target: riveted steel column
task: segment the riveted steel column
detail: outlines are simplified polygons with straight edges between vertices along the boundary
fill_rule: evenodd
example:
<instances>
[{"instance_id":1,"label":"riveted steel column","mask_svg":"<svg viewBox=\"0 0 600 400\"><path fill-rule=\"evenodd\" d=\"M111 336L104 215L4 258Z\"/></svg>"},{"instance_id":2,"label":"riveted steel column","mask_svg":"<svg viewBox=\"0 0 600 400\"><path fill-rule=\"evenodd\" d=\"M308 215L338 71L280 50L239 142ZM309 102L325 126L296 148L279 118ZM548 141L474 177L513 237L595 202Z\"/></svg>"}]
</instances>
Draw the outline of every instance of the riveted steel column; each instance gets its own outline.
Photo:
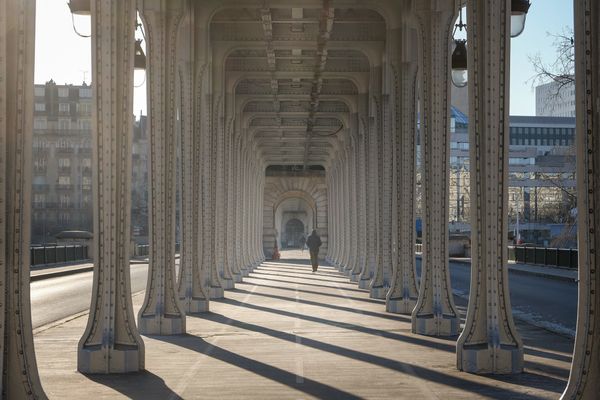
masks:
<instances>
[{"instance_id":1,"label":"riveted steel column","mask_svg":"<svg viewBox=\"0 0 600 400\"><path fill-rule=\"evenodd\" d=\"M202 223L200 210L201 200L201 175L200 171L201 155L201 135L195 134L201 115L201 101L193 94L201 92L203 77L207 64L195 61L197 40L201 33L196 30L192 9L189 14L184 21L188 30L188 36L184 40L187 51L185 58L186 64L181 69L181 130L182 134L181 159L182 168L181 203L181 246L180 269L178 288L179 297L183 308L186 313L196 313L205 312L209 310L208 276L207 271L202 269L201 258L201 227Z\"/></svg>"},{"instance_id":2,"label":"riveted steel column","mask_svg":"<svg viewBox=\"0 0 600 400\"><path fill-rule=\"evenodd\" d=\"M385 299L390 286L392 267L391 253L392 249L392 216L391 199L393 186L392 181L393 148L390 121L390 98L388 94L384 94L380 99L379 109L377 115L381 121L378 125L379 140L378 149L378 224L378 245L377 249L379 258L373 279L370 285L370 297L380 299Z\"/></svg>"},{"instance_id":3,"label":"riveted steel column","mask_svg":"<svg viewBox=\"0 0 600 400\"><path fill-rule=\"evenodd\" d=\"M439 336L450 336L458 334L460 319L453 300L448 263L448 212L450 112L450 36L455 14L453 2L440 3L436 2L425 2L417 12L420 26L422 79L421 114L421 131L424 184L423 243L422 268L418 302L412 314L412 331L419 334Z\"/></svg>"},{"instance_id":4,"label":"riveted steel column","mask_svg":"<svg viewBox=\"0 0 600 400\"><path fill-rule=\"evenodd\" d=\"M46 399L40 383L36 363L31 322L29 277L30 271L30 232L32 144L34 61L35 0L0 0L0 374L0 399Z\"/></svg>"},{"instance_id":5,"label":"riveted steel column","mask_svg":"<svg viewBox=\"0 0 600 400\"><path fill-rule=\"evenodd\" d=\"M470 153L471 207L471 285L466 324L457 344L457 367L468 372L503 374L521 372L523 367L523 346L513 321L508 285L507 252L509 114L510 18L511 2L507 0L469 0L467 4L469 26L468 33L470 123L469 128Z\"/></svg>"},{"instance_id":6,"label":"riveted steel column","mask_svg":"<svg viewBox=\"0 0 600 400\"><path fill-rule=\"evenodd\" d=\"M366 153L368 137L368 123L366 117L366 113L362 113L359 108L358 121L359 136L357 138L357 164L356 168L358 213L358 226L354 227L359 231L359 240L358 244L359 250L359 257L358 272L353 274L350 279L354 282L359 282L362 276L368 275L368 261L367 254L368 248L367 243L369 239L367 229L367 213L366 166ZM359 100L359 106L362 104Z\"/></svg>"},{"instance_id":7,"label":"riveted steel column","mask_svg":"<svg viewBox=\"0 0 600 400\"><path fill-rule=\"evenodd\" d=\"M600 296L600 283L598 268L600 264L600 223L598 219L600 212L600 199L598 183L600 152L600 77L600 3L592 0L575 1L575 39L577 122L576 126L577 154L577 179L578 219L579 293L577 330L573 360L568 384L562 399L597 399L600 393Z\"/></svg>"},{"instance_id":8,"label":"riveted steel column","mask_svg":"<svg viewBox=\"0 0 600 400\"><path fill-rule=\"evenodd\" d=\"M131 164L132 131L133 121L133 81L134 35L136 13L135 0L95 0L91 2L92 20L92 73L94 85L93 139L94 247L94 275L92 289L92 303L87 326L78 346L78 371L86 373L113 373L137 371L144 368L144 344L136 328L131 301L130 274L129 260L130 256Z\"/></svg>"},{"instance_id":9,"label":"riveted steel column","mask_svg":"<svg viewBox=\"0 0 600 400\"><path fill-rule=\"evenodd\" d=\"M149 123L149 163L150 169L149 180L149 214L150 258L149 273L144 302L138 314L138 326L141 333L151 335L169 335L185 333L186 318L175 289L175 231L176 209L176 118L177 43L178 28L185 9L182 1L148 1L140 0L141 14L146 24L148 63L147 74L149 105L148 115Z\"/></svg>"},{"instance_id":10,"label":"riveted steel column","mask_svg":"<svg viewBox=\"0 0 600 400\"><path fill-rule=\"evenodd\" d=\"M416 280L414 247L415 241L415 212L414 207L415 199L416 111L417 97L416 93L417 63L413 61L406 61L415 58L415 50L412 45L416 40L414 30L404 26L399 32L394 32L392 36L402 39L401 54L390 66L393 107L394 135L396 135L394 165L394 182L396 188L393 205L393 215L395 238L393 260L394 270L391 287L386 298L386 311L396 313L411 314L416 304L418 297L418 290Z\"/></svg>"},{"instance_id":11,"label":"riveted steel column","mask_svg":"<svg viewBox=\"0 0 600 400\"><path fill-rule=\"evenodd\" d=\"M377 167L378 147L377 128L376 121L374 116L368 116L368 134L364 136L366 137L365 150L365 172L366 176L364 189L366 192L367 228L367 249L366 254L367 258L366 267L362 272L358 281L360 289L368 289L378 261L378 242L377 237L378 227L377 206L378 174ZM371 87L372 93L377 93L377 89L378 85L374 85L375 79L372 77L378 75L371 70ZM368 109L370 104L369 97L363 98L359 95L359 106L361 106L361 102L365 102L364 106Z\"/></svg>"}]
</instances>

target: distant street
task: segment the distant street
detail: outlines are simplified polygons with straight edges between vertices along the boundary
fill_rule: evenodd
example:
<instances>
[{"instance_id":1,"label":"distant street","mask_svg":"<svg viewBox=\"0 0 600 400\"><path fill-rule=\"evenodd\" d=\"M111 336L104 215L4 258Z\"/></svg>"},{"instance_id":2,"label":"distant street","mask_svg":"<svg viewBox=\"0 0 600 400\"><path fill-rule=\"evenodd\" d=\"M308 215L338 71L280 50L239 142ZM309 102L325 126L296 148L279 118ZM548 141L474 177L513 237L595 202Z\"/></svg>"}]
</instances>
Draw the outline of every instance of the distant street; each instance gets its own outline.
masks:
<instances>
[{"instance_id":1,"label":"distant street","mask_svg":"<svg viewBox=\"0 0 600 400\"><path fill-rule=\"evenodd\" d=\"M576 323L577 305L577 284L569 282L534 276L510 273L510 284L511 300L515 316L532 323L550 328L555 331L574 333ZM32 317L34 328L78 313L87 310L90 304L92 277L92 272L85 272L72 275L36 281L31 283ZM450 262L453 293L465 298L469 296L470 265ZM143 264L131 265L131 276L132 292L136 293L145 289L147 277L147 265ZM420 260L417 264L420 270Z\"/></svg>"},{"instance_id":2,"label":"distant street","mask_svg":"<svg viewBox=\"0 0 600 400\"><path fill-rule=\"evenodd\" d=\"M577 283L569 282L530 275L526 275L509 272L509 286L511 298L511 303L515 316L531 323L565 333L573 334L576 326L577 310ZM470 277L470 264L451 262L450 266L452 287L455 294L467 298L469 293ZM420 260L417 260L418 270L420 267Z\"/></svg>"},{"instance_id":3,"label":"distant street","mask_svg":"<svg viewBox=\"0 0 600 400\"><path fill-rule=\"evenodd\" d=\"M93 272L84 272L66 276L40 280L31 283L32 321L34 329L44 325L67 317L89 309L90 306ZM145 289L147 277L147 264L133 264L131 267L131 284L133 293L141 291Z\"/></svg>"}]
</instances>

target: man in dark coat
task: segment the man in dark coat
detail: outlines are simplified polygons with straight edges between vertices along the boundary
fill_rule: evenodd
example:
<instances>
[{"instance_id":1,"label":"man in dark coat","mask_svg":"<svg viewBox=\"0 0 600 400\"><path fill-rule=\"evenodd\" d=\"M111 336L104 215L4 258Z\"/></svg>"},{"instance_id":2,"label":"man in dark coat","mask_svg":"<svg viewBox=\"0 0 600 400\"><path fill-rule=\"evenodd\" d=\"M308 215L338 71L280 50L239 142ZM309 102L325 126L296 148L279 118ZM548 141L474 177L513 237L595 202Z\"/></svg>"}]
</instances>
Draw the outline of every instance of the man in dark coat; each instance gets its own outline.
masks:
<instances>
[{"instance_id":1,"label":"man in dark coat","mask_svg":"<svg viewBox=\"0 0 600 400\"><path fill-rule=\"evenodd\" d=\"M319 249L322 244L322 242L316 231L317 230L313 230L311 235L308 238L306 242L307 247L309 248L311 261L313 272L316 272L318 267L318 255Z\"/></svg>"}]
</instances>

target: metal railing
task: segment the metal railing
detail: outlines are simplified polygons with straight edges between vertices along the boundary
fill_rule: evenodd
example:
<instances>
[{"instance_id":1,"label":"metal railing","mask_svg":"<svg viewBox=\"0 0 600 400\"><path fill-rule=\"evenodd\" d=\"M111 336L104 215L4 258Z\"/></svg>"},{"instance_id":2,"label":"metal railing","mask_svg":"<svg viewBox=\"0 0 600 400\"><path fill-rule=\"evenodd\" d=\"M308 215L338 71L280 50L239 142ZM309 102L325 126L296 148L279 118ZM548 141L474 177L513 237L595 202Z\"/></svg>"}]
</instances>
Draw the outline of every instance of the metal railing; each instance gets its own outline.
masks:
<instances>
[{"instance_id":1,"label":"metal railing","mask_svg":"<svg viewBox=\"0 0 600 400\"><path fill-rule=\"evenodd\" d=\"M62 263L77 261L82 261L89 260L90 256L88 253L88 246L84 245L63 245L57 246L34 246L30 248L30 265L34 266L37 265L42 265Z\"/></svg>"},{"instance_id":2,"label":"metal railing","mask_svg":"<svg viewBox=\"0 0 600 400\"><path fill-rule=\"evenodd\" d=\"M527 246L508 246L508 259L515 262L531 264L545 265L576 269L578 268L578 253L577 249L550 248Z\"/></svg>"}]
</instances>

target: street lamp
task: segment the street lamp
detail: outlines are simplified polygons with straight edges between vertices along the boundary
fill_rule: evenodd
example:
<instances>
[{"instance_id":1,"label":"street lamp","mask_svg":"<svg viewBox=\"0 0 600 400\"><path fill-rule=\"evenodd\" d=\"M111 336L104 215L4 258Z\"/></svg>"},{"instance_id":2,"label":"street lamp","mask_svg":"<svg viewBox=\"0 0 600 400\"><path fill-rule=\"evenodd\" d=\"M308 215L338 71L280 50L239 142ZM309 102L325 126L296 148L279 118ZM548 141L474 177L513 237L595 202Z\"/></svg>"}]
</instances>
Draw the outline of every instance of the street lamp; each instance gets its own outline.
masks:
<instances>
[{"instance_id":1,"label":"street lamp","mask_svg":"<svg viewBox=\"0 0 600 400\"><path fill-rule=\"evenodd\" d=\"M461 88L466 86L468 81L467 54L466 44L466 40L459 39L455 39L455 48L452 54L452 81L455 86Z\"/></svg>"},{"instance_id":2,"label":"street lamp","mask_svg":"<svg viewBox=\"0 0 600 400\"><path fill-rule=\"evenodd\" d=\"M525 25L526 20L526 16L531 5L530 0L511 0L511 37L517 37L523 32Z\"/></svg>"},{"instance_id":3,"label":"street lamp","mask_svg":"<svg viewBox=\"0 0 600 400\"><path fill-rule=\"evenodd\" d=\"M69 0L69 1L68 5L72 14L81 15L91 15L91 0Z\"/></svg>"},{"instance_id":4,"label":"street lamp","mask_svg":"<svg viewBox=\"0 0 600 400\"><path fill-rule=\"evenodd\" d=\"M457 87L461 88L466 86L468 81L467 55L466 40L454 38L457 29L462 32L464 27L466 30L466 25L462 19L462 6L459 10L459 22L455 26L453 33L454 42L455 46L451 58L451 63L452 71L451 75L452 83Z\"/></svg>"}]
</instances>

